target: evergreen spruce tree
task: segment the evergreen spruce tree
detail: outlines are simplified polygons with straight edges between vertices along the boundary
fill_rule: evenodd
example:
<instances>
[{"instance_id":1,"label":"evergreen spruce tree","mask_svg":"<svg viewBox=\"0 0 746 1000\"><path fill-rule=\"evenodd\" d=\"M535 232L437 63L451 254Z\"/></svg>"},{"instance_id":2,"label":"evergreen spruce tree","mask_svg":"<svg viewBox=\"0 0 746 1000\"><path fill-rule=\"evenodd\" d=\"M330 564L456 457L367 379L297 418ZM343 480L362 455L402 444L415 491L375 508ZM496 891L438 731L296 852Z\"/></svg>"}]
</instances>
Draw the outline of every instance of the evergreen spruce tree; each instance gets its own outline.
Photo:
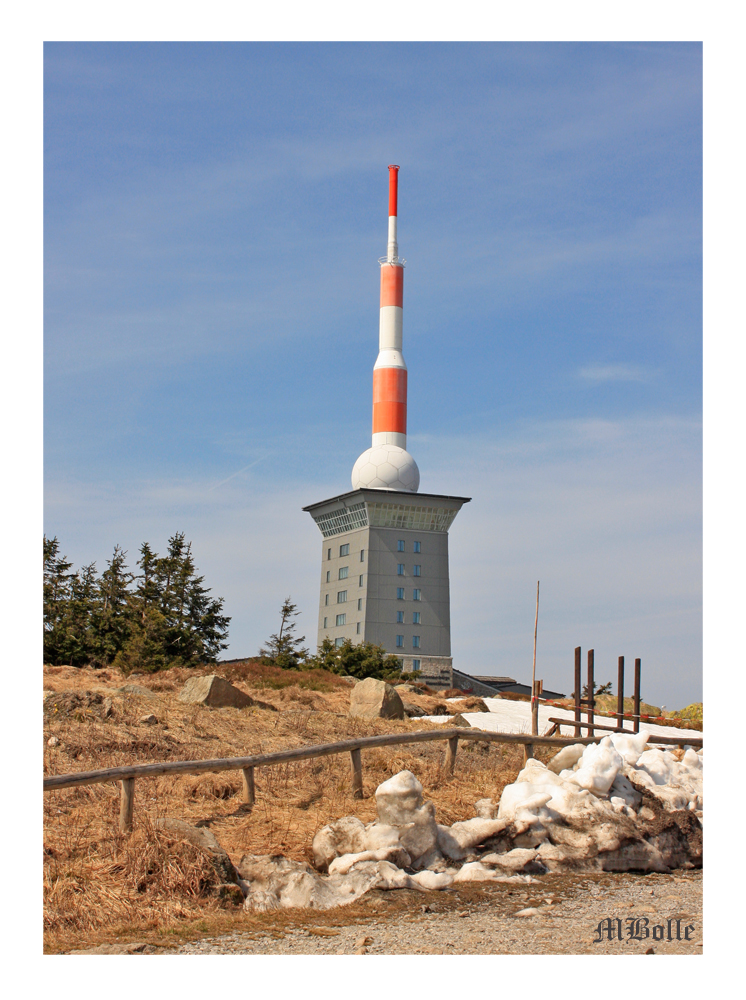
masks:
<instances>
[{"instance_id":1,"label":"evergreen spruce tree","mask_svg":"<svg viewBox=\"0 0 746 1000\"><path fill-rule=\"evenodd\" d=\"M63 663L62 653L64 628L63 623L71 590L71 580L74 574L70 573L73 564L64 557L59 555L59 543L57 537L49 539L44 534L44 569L43 602L44 641L43 648L44 662L55 665Z\"/></svg>"},{"instance_id":2,"label":"evergreen spruce tree","mask_svg":"<svg viewBox=\"0 0 746 1000\"><path fill-rule=\"evenodd\" d=\"M274 665L289 669L296 669L308 658L309 650L301 645L305 640L305 636L295 636L294 632L297 623L292 620L298 616L297 605L293 604L289 595L285 600L280 611L281 623L278 633L271 635L265 648L260 649L259 655L270 659Z\"/></svg>"}]
</instances>

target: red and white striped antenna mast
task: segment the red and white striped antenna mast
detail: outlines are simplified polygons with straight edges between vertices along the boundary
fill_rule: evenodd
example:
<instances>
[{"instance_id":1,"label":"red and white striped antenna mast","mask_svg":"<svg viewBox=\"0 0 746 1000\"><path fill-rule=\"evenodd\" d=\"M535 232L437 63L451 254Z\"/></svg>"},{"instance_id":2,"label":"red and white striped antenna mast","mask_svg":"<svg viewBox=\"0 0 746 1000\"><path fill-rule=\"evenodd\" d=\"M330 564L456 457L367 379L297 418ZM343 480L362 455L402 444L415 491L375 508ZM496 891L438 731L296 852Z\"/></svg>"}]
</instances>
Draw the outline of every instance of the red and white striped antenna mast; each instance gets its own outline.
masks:
<instances>
[{"instance_id":1,"label":"red and white striped antenna mast","mask_svg":"<svg viewBox=\"0 0 746 1000\"><path fill-rule=\"evenodd\" d=\"M419 485L419 471L413 457L406 451L407 419L407 368L402 351L403 329L403 274L406 261L399 257L397 232L398 214L398 165L390 164L389 169L389 201L387 255L378 259L381 267L380 290L379 350L373 373L373 401L372 446L357 459L352 474L352 484L355 489L368 487L411 492L416 492Z\"/></svg>"}]
</instances>

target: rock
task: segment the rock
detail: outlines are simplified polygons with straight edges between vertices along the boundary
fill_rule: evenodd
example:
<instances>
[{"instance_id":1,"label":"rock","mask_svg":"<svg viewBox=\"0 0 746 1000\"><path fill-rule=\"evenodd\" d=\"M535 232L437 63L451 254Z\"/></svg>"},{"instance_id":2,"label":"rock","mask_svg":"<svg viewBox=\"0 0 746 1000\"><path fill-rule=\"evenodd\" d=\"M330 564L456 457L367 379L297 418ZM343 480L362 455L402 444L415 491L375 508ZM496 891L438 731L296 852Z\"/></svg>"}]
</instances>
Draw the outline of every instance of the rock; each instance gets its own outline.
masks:
<instances>
[{"instance_id":1,"label":"rock","mask_svg":"<svg viewBox=\"0 0 746 1000\"><path fill-rule=\"evenodd\" d=\"M533 917L539 915L539 910L534 907L530 907L517 911L513 916L520 917Z\"/></svg>"},{"instance_id":2,"label":"rock","mask_svg":"<svg viewBox=\"0 0 746 1000\"><path fill-rule=\"evenodd\" d=\"M402 704L404 713L407 717L412 718L423 717L428 714L424 710L417 706L403 700Z\"/></svg>"},{"instance_id":3,"label":"rock","mask_svg":"<svg viewBox=\"0 0 746 1000\"><path fill-rule=\"evenodd\" d=\"M397 719L404 719L404 708L400 697L392 685L374 678L368 677L353 688L351 693L349 715L355 717Z\"/></svg>"},{"instance_id":4,"label":"rock","mask_svg":"<svg viewBox=\"0 0 746 1000\"><path fill-rule=\"evenodd\" d=\"M178 696L180 701L189 704L201 704L216 708L229 707L242 708L254 705L254 699L216 674L203 676L190 678Z\"/></svg>"},{"instance_id":5,"label":"rock","mask_svg":"<svg viewBox=\"0 0 746 1000\"><path fill-rule=\"evenodd\" d=\"M195 827L179 819L173 818L161 818L155 820L155 827L176 836L192 844L207 854L216 872L223 883L237 883L240 876L227 853L210 830L200 827Z\"/></svg>"},{"instance_id":6,"label":"rock","mask_svg":"<svg viewBox=\"0 0 746 1000\"><path fill-rule=\"evenodd\" d=\"M359 683L361 679L354 677L350 675L342 675L341 679L347 682L350 686L354 686L353 687Z\"/></svg>"},{"instance_id":7,"label":"rock","mask_svg":"<svg viewBox=\"0 0 746 1000\"><path fill-rule=\"evenodd\" d=\"M141 685L129 683L117 689L118 693L131 694L151 698L155 698L158 696L149 689Z\"/></svg>"},{"instance_id":8,"label":"rock","mask_svg":"<svg viewBox=\"0 0 746 1000\"><path fill-rule=\"evenodd\" d=\"M51 747L57 747L60 743L60 739L56 736L52 736L47 740L47 745Z\"/></svg>"},{"instance_id":9,"label":"rock","mask_svg":"<svg viewBox=\"0 0 746 1000\"><path fill-rule=\"evenodd\" d=\"M155 725L159 722L156 716L152 714L148 714L143 716L138 719L138 723L144 725Z\"/></svg>"}]
</instances>

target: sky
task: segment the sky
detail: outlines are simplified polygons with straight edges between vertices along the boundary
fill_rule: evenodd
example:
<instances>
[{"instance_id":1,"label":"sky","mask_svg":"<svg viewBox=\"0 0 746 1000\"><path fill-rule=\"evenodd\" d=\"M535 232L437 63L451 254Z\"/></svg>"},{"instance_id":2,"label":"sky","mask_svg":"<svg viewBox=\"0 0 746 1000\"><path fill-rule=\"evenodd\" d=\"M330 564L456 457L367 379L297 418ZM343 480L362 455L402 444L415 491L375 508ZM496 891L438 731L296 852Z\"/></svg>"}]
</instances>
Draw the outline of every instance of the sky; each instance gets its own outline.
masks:
<instances>
[{"instance_id":1,"label":"sky","mask_svg":"<svg viewBox=\"0 0 746 1000\"><path fill-rule=\"evenodd\" d=\"M536 671L549 689L571 691L574 647L596 648L596 679L616 682L617 656L642 657L644 698L672 709L702 698L702 47L696 43L59 43L44 48L45 530L75 564L104 567L116 543L128 550L131 567L144 540L161 552L175 530L190 538L198 567L231 617L229 657L253 655L278 625L280 605L288 593L300 607L299 630L315 644L321 536L303 506L350 490L351 465L370 444L371 384L378 334L378 257L386 253L387 164L400 163L399 248L405 259L404 352L409 368L408 448L421 468L421 491L471 497L450 531L453 666L468 672L507 674L526 683L531 673L536 580L542 581Z\"/></svg>"}]
</instances>

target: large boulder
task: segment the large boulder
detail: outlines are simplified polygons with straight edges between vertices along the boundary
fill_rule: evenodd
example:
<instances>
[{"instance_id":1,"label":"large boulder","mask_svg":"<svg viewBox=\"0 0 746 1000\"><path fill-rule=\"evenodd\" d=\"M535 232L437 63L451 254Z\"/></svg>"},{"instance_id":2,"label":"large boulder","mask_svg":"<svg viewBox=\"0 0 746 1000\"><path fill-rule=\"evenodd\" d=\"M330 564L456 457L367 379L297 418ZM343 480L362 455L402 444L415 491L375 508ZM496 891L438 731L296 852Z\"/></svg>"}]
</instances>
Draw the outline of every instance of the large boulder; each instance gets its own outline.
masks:
<instances>
[{"instance_id":1,"label":"large boulder","mask_svg":"<svg viewBox=\"0 0 746 1000\"><path fill-rule=\"evenodd\" d=\"M386 682L369 677L357 684L352 690L350 696L350 716L370 718L403 719L405 715L402 700L392 685Z\"/></svg>"},{"instance_id":2,"label":"large boulder","mask_svg":"<svg viewBox=\"0 0 746 1000\"><path fill-rule=\"evenodd\" d=\"M219 676L213 674L204 676L192 677L187 681L178 697L180 701L191 704L201 704L217 708L228 707L243 708L256 704L252 698Z\"/></svg>"}]
</instances>

